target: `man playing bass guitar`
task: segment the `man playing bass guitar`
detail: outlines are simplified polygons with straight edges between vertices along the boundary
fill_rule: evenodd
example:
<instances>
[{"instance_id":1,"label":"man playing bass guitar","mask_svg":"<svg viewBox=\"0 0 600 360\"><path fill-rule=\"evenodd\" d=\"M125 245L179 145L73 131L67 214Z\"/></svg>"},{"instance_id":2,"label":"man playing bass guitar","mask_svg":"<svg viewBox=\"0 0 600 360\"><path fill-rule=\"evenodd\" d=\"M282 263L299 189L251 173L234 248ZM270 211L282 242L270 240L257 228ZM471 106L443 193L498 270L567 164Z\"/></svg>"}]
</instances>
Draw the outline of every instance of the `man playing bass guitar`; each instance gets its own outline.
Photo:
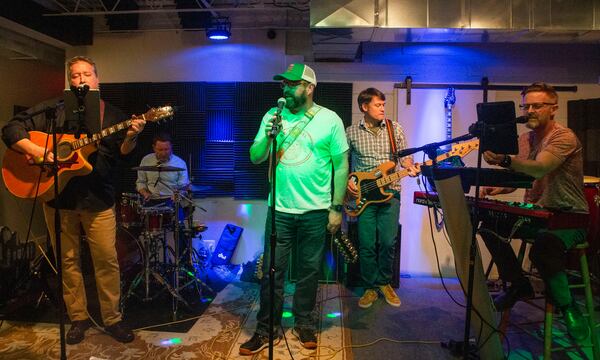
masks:
<instances>
[{"instance_id":1,"label":"man playing bass guitar","mask_svg":"<svg viewBox=\"0 0 600 360\"><path fill-rule=\"evenodd\" d=\"M363 209L358 218L359 257L361 277L365 285L365 292L357 304L362 308L368 308L378 299L378 288L388 303L396 307L400 306L401 302L391 285L394 254L398 228L400 201L400 182L391 183L388 190L395 194L388 201L375 203ZM396 162L396 156L397 152L406 148L406 141L404 131L400 125L385 118L385 96L381 91L374 88L369 88L362 91L357 98L359 108L364 115L363 119L358 123L347 128L346 133L350 148L352 172L366 172L371 171L383 163L391 161ZM413 164L413 157L404 157L397 163L408 171L409 176L416 176L420 170ZM349 195L355 197L359 195L356 180L350 177L347 188Z\"/></svg>"}]
</instances>

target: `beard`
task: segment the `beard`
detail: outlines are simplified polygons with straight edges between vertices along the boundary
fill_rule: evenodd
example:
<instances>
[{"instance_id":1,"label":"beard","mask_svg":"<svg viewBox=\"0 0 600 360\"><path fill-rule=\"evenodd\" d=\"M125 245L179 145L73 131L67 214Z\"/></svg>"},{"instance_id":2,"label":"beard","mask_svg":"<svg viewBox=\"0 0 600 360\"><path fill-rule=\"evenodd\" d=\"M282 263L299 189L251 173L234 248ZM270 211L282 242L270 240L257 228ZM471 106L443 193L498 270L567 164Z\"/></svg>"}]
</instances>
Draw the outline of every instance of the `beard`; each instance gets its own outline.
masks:
<instances>
[{"instance_id":1,"label":"beard","mask_svg":"<svg viewBox=\"0 0 600 360\"><path fill-rule=\"evenodd\" d=\"M286 101L286 105L284 106L290 110L298 109L299 108L303 106L307 101L307 97L305 92L303 92L299 95L291 94L285 94Z\"/></svg>"},{"instance_id":2,"label":"beard","mask_svg":"<svg viewBox=\"0 0 600 360\"><path fill-rule=\"evenodd\" d=\"M529 117L531 118L528 118L528 122L524 125L528 128L532 130L536 129L540 126L540 122L538 118L533 117Z\"/></svg>"}]
</instances>

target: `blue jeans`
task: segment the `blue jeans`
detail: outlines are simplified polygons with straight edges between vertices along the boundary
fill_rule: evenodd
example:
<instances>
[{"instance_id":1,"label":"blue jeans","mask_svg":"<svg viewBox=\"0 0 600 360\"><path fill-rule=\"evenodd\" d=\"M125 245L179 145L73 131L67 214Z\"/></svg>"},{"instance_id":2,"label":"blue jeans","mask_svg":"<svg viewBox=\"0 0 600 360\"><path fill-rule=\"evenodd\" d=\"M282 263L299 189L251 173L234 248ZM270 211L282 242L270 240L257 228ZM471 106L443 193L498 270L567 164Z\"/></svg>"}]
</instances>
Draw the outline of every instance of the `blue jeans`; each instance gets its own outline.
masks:
<instances>
[{"instance_id":1,"label":"blue jeans","mask_svg":"<svg viewBox=\"0 0 600 360\"><path fill-rule=\"evenodd\" d=\"M365 289L373 289L379 286L390 284L392 280L393 270L393 263L395 255L394 251L396 244L399 218L400 201L397 194L386 203L376 203L369 206L365 209L358 219L359 258L361 275Z\"/></svg>"},{"instance_id":2,"label":"blue jeans","mask_svg":"<svg viewBox=\"0 0 600 360\"><path fill-rule=\"evenodd\" d=\"M326 228L328 221L328 210L316 210L301 214L292 214L276 211L276 226L277 236L275 258L275 288L274 311L274 326L276 334L281 323L284 296L283 291L285 276L292 247L297 245L298 257L298 278L293 299L293 312L295 319L295 327L316 330L317 318L315 312L316 298L318 286L318 279L322 264L326 237ZM260 299L260 308L257 314L257 326L256 333L264 336L268 335L269 313L269 276L264 276L261 282ZM269 209L266 222L263 270L264 274L269 274L271 221L272 210Z\"/></svg>"}]
</instances>

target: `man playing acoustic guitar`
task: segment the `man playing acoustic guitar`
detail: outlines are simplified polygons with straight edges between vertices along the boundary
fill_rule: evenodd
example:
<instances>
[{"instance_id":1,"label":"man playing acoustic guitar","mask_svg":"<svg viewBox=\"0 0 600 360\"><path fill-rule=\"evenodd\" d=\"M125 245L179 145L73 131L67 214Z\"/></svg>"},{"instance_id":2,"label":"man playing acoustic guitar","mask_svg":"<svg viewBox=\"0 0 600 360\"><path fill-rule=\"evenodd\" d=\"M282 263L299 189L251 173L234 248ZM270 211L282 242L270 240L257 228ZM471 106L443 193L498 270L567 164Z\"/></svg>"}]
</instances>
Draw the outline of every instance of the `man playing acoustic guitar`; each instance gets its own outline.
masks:
<instances>
[{"instance_id":1,"label":"man playing acoustic guitar","mask_svg":"<svg viewBox=\"0 0 600 360\"><path fill-rule=\"evenodd\" d=\"M386 301L391 305L396 307L400 306L401 302L391 285L394 254L398 228L400 201L400 186L399 181L391 184L387 191L392 191L395 195L385 202L374 203L363 210L358 217L359 260L360 264L361 277L365 285L365 292L357 304L362 308L368 308L378 299L377 288L381 291ZM371 171L383 163L391 161L396 162L396 155L398 151L406 148L406 143L404 131L400 125L385 118L385 95L380 91L374 88L369 88L362 91L357 98L359 108L364 115L364 119L346 129L347 138L350 148L352 172L366 172ZM409 176L416 176L420 170L413 164L412 157L405 157L399 160L399 165L408 170ZM360 194L356 183L351 175L347 186L348 194L356 198Z\"/></svg>"},{"instance_id":2,"label":"man playing acoustic guitar","mask_svg":"<svg viewBox=\"0 0 600 360\"><path fill-rule=\"evenodd\" d=\"M114 206L115 192L113 176L117 160L120 156L128 154L135 148L137 135L143 130L146 120L134 118L125 132L112 132L97 142L97 151L91 154L87 159L93 168L88 175L72 177L64 187L59 196L58 202L61 216L61 239L63 266L64 300L72 325L67 333L66 340L68 344L77 344L84 339L85 332L91 325L88 313L84 282L80 266L80 228L85 232L93 261L97 289L105 331L118 341L126 343L134 340L134 333L122 324L122 315L119 310L120 292L120 274L115 245L116 239L116 223ZM8 147L27 156L31 164L35 163L42 166L53 161L55 155L44 147L44 142L37 144L31 140L29 131L41 131L50 132L48 121L44 113L34 116L30 120L30 114L38 110L57 103L56 99L36 106L16 116L2 130L2 138ZM91 89L99 89L99 82L95 63L87 57L77 56L67 62L67 77L71 86L78 87L86 85ZM120 110L108 103L100 101L100 123L86 123L87 129L95 132L111 126L127 119ZM53 244L55 246L54 211L57 202L51 199L43 205L46 222ZM57 129L65 127L65 110L61 109L57 111ZM47 144L53 143L50 137Z\"/></svg>"}]
</instances>

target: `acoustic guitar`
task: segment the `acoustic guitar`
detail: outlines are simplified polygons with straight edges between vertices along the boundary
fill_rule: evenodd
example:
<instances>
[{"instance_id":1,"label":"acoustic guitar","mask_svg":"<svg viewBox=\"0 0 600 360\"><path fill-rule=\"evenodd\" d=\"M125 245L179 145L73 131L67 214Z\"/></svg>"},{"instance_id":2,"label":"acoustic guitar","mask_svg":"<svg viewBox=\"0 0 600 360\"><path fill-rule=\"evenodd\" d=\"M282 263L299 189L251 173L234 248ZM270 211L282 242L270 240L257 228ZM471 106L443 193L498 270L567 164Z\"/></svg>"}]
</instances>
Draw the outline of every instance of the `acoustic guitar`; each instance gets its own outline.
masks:
<instances>
[{"instance_id":1,"label":"acoustic guitar","mask_svg":"<svg viewBox=\"0 0 600 360\"><path fill-rule=\"evenodd\" d=\"M73 134L57 134L57 151L53 150L52 135L44 132L36 131L29 131L30 140L38 146L47 147L47 151L53 151L58 160L58 172L59 192L63 190L69 180L74 177L87 175L92 171L93 167L87 160L90 154L97 150L96 143L105 137L128 128L134 119L129 119L104 129L88 137L84 135L77 140ZM37 197L45 201L51 201L54 197L53 163L31 164L26 155L22 153L9 148L4 155L2 166L2 176L7 189L18 198L31 199ZM143 119L148 122L156 122L173 116L175 110L170 106L149 109L146 113L134 118Z\"/></svg>"},{"instance_id":2,"label":"acoustic guitar","mask_svg":"<svg viewBox=\"0 0 600 360\"><path fill-rule=\"evenodd\" d=\"M367 206L373 203L380 203L388 201L394 195L386 190L388 185L403 178L408 175L408 170L404 169L397 172L389 173L397 167L394 161L386 161L370 172L354 172L349 175L349 180L353 181L356 186L358 194L357 198L347 199L345 206L345 212L350 216L357 216L361 214ZM437 162L445 160L453 156L458 156L462 157L479 148L479 139L469 141L452 145L451 151L437 156L436 159ZM416 166L425 165L431 165L433 161L429 160L422 164L415 164Z\"/></svg>"}]
</instances>

